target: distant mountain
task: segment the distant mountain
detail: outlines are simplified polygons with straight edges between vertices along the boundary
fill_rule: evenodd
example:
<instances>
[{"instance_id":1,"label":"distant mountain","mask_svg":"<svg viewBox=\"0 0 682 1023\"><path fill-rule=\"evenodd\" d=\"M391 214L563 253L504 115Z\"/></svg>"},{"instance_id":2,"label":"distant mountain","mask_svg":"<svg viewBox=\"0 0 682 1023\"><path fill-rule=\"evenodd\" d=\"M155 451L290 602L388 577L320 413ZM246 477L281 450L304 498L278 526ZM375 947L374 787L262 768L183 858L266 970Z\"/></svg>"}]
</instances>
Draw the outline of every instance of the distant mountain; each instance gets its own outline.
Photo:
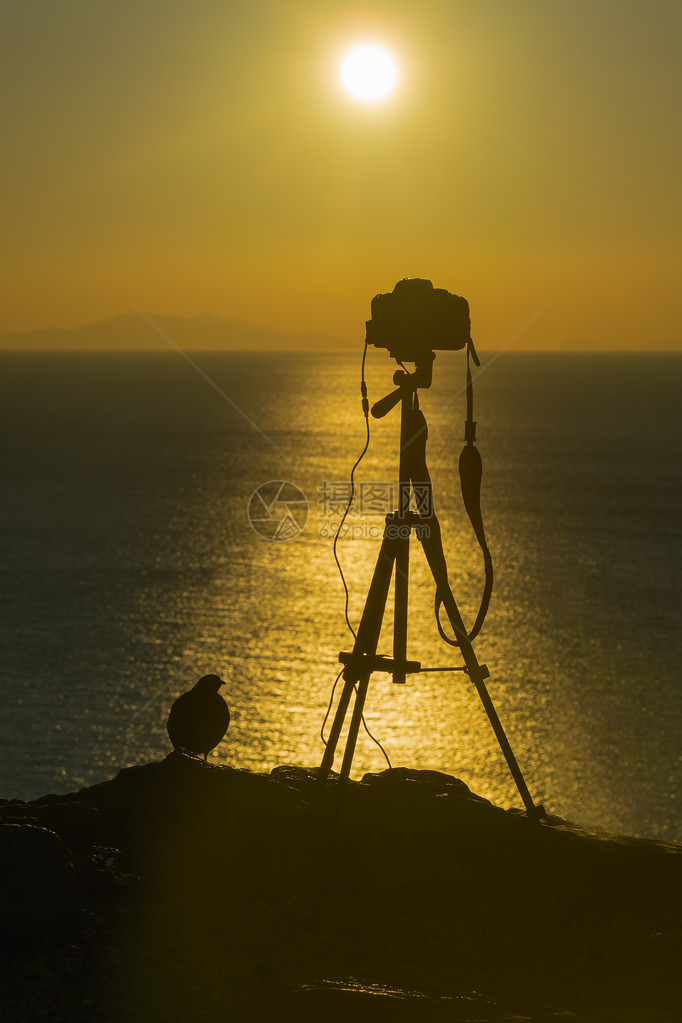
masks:
<instances>
[{"instance_id":1,"label":"distant mountain","mask_svg":"<svg viewBox=\"0 0 682 1023\"><path fill-rule=\"evenodd\" d=\"M150 320L176 345L184 350L293 350L324 351L353 348L355 343L339 337L307 334L290 334L274 331L249 323L208 315L184 317L167 314L152 314L148 320L137 312L71 329L47 329L0 335L0 350L158 350L172 346L149 321Z\"/></svg>"},{"instance_id":2,"label":"distant mountain","mask_svg":"<svg viewBox=\"0 0 682 1023\"><path fill-rule=\"evenodd\" d=\"M603 344L597 340L585 338L570 338L565 341L559 350L579 352L645 352L677 352L682 350L682 343L679 338L660 338L649 343L645 346L632 342L628 345L623 345L617 348Z\"/></svg>"}]
</instances>

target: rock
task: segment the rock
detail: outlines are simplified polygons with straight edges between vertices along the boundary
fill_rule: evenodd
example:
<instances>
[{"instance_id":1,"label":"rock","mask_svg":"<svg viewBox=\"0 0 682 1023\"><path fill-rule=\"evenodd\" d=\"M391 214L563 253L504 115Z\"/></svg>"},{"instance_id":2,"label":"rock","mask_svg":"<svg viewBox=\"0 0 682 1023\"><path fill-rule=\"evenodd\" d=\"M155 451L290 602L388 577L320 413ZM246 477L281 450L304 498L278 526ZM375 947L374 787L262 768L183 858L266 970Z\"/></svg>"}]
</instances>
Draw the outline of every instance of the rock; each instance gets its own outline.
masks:
<instances>
[{"instance_id":1,"label":"rock","mask_svg":"<svg viewBox=\"0 0 682 1023\"><path fill-rule=\"evenodd\" d=\"M32 824L55 832L75 857L89 858L93 844L104 844L111 836L105 816L96 807L73 801L27 802L13 801L0 806L0 823Z\"/></svg>"},{"instance_id":2,"label":"rock","mask_svg":"<svg viewBox=\"0 0 682 1023\"><path fill-rule=\"evenodd\" d=\"M417 783L431 794L455 794L463 798L485 803L491 805L488 801L473 793L465 783L459 779L441 772L429 770L421 770L406 768L393 768L374 773L365 774L362 779L363 784L390 786L397 788L408 786L412 783Z\"/></svg>"},{"instance_id":3,"label":"rock","mask_svg":"<svg viewBox=\"0 0 682 1023\"><path fill-rule=\"evenodd\" d=\"M54 832L31 824L3 823L0 827L0 874L3 880L3 896L0 902L0 943L14 947L20 945L38 947L51 944L65 936L80 914L81 910L76 872L68 849Z\"/></svg>"},{"instance_id":4,"label":"rock","mask_svg":"<svg viewBox=\"0 0 682 1023\"><path fill-rule=\"evenodd\" d=\"M334 774L320 790L316 770L283 765L267 775L208 764L175 751L161 762L121 771L113 780L67 795L0 805L0 858L9 895L0 920L6 943L61 941L84 900L88 923L74 942L105 962L104 972L121 981L115 1013L97 1002L89 1017L158 1019L213 1018L238 996L256 1003L265 978L274 991L269 1019L283 1004L281 983L297 989L301 1018L317 1018L317 999L338 1001L339 1018L412 1009L417 1020L428 1003L401 997L399 988L434 991L430 1007L450 1019L463 990L502 996L500 1018L506 1019L517 994L532 1001L529 1018L549 1020L548 1005L593 1007L599 1018L668 1018L664 1013L679 1006L672 963L681 946L682 847L605 835L553 818L538 822L483 800L458 779L438 772L394 768L342 785ZM392 996L372 990L319 993L304 986L328 977L354 977L395 986ZM111 890L84 885L85 861L95 860L111 874ZM140 875L141 881L125 886L126 871ZM195 988L200 993L203 1015L195 1015Z\"/></svg>"}]
</instances>

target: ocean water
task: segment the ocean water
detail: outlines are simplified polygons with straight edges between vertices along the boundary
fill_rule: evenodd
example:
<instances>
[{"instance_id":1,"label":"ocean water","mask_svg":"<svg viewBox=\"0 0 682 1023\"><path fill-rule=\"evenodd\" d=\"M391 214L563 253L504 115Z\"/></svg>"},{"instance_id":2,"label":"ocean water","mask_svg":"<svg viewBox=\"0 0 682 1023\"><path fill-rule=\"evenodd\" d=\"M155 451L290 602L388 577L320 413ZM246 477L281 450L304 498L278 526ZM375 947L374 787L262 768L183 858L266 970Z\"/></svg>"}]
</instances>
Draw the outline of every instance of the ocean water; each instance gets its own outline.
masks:
<instances>
[{"instance_id":1,"label":"ocean water","mask_svg":"<svg viewBox=\"0 0 682 1023\"><path fill-rule=\"evenodd\" d=\"M353 645L343 617L343 591L330 548L350 468L365 439L359 400L360 353L197 353L201 374L170 350L157 353L2 353L2 482L0 796L30 798L104 780L123 766L160 758L169 750L165 723L170 703L202 674L214 670L225 677L233 724L211 760L261 771L283 763L318 765L323 749L319 734L338 667L338 652ZM475 387L478 442L484 463L482 510L496 567L495 593L475 650L491 671L490 691L534 797L552 811L580 823L647 837L682 840L679 788L682 747L680 601L682 494L682 356L509 352L497 358L485 353ZM366 708L366 722L394 764L447 771L503 806L521 804L476 694L462 673L424 673L397 687L384 675L373 676ZM464 416L462 353L438 353L433 387L421 395L429 426L428 456L453 589L468 622L473 622L482 584L482 561L461 503L457 470ZM399 411L372 425L372 444L360 469L358 502L338 547L350 590L350 620L358 623L397 473ZM438 638L433 616L433 586L417 543L412 549L408 656L430 666L457 664L457 655ZM287 540L271 541L255 532L246 515L252 493L268 481L287 481L308 501L305 529ZM370 351L367 371L371 401L392 389L393 365L385 352ZM386 766L381 750L362 732L352 776ZM302 524L306 507L291 504L293 534ZM391 629L388 615L379 651L391 653Z\"/></svg>"}]
</instances>

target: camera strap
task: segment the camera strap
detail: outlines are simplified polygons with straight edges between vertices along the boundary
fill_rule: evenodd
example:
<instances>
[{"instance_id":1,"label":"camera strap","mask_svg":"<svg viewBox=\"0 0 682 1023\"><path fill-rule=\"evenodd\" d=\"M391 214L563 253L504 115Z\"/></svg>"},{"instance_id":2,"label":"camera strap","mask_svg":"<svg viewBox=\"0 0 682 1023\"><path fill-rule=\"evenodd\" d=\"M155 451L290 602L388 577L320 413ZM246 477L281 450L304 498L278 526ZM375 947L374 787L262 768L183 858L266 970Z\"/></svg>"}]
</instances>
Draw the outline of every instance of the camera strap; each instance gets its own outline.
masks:
<instances>
[{"instance_id":1,"label":"camera strap","mask_svg":"<svg viewBox=\"0 0 682 1023\"><path fill-rule=\"evenodd\" d=\"M469 635L471 641L478 635L486 617L493 589L494 574L492 558L487 543L481 510L480 496L482 473L482 460L479 452L475 445L476 433L476 422L474 418L473 383L470 360L480 367L480 362L474 347L473 341L469 340L467 347L466 393L467 417L465 423L465 445L459 457L459 472L463 502L483 555L485 577L483 593L479 610ZM444 632L440 619L440 608L443 602L442 597L436 592L435 611L439 634L449 645L458 646L457 640L451 638Z\"/></svg>"}]
</instances>

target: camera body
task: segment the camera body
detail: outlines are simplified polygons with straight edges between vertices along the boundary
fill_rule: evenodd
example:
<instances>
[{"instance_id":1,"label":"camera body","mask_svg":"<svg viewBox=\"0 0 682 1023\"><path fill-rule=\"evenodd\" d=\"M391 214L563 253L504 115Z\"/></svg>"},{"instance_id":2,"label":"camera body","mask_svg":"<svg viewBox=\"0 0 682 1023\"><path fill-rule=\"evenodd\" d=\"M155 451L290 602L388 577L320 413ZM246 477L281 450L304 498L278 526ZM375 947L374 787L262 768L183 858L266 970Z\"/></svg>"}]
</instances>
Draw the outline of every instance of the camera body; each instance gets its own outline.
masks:
<instances>
[{"instance_id":1,"label":"camera body","mask_svg":"<svg viewBox=\"0 0 682 1023\"><path fill-rule=\"evenodd\" d=\"M391 293L375 295L371 303L371 318L366 324L366 340L368 344L388 349L393 357L399 361L420 362L435 350L461 350L470 340L470 318L468 301L443 289L435 288L430 280L415 278L404 278L397 283Z\"/></svg>"}]
</instances>

